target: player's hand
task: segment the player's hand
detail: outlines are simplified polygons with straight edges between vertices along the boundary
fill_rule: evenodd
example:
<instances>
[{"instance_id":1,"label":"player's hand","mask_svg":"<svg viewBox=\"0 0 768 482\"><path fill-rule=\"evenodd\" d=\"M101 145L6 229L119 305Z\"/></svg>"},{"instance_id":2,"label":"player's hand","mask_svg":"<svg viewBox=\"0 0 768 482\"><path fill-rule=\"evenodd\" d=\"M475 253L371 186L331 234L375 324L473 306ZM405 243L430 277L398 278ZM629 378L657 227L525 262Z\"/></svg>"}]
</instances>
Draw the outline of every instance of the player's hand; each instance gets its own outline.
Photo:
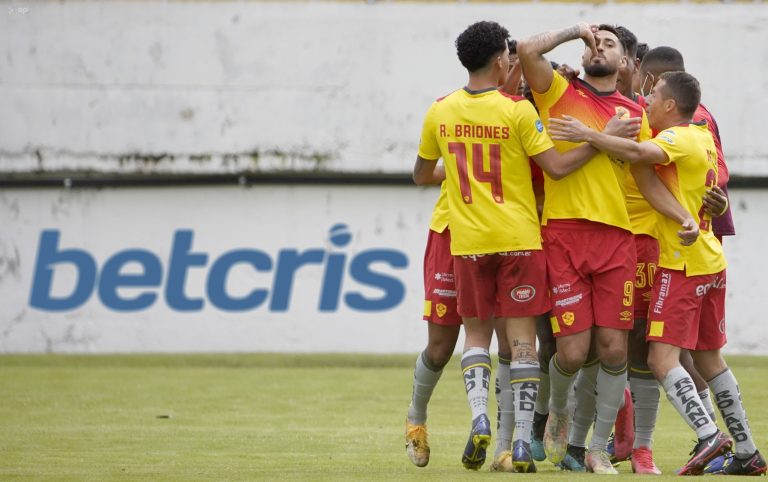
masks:
<instances>
[{"instance_id":1,"label":"player's hand","mask_svg":"<svg viewBox=\"0 0 768 482\"><path fill-rule=\"evenodd\" d=\"M566 64L560 64L557 70L557 72L570 82L571 81L579 77L580 73L580 70L572 68L572 67Z\"/></svg>"},{"instance_id":2,"label":"player's hand","mask_svg":"<svg viewBox=\"0 0 768 482\"><path fill-rule=\"evenodd\" d=\"M620 137L632 139L636 139L640 131L641 125L641 118L638 117L634 118L621 118L622 113L618 113L609 120L602 132L605 134Z\"/></svg>"},{"instance_id":3,"label":"player's hand","mask_svg":"<svg viewBox=\"0 0 768 482\"><path fill-rule=\"evenodd\" d=\"M697 223L691 218L689 218L681 225L681 229L677 233L681 241L679 242L684 246L689 246L693 244L697 239L699 235L699 227Z\"/></svg>"},{"instance_id":4,"label":"player's hand","mask_svg":"<svg viewBox=\"0 0 768 482\"><path fill-rule=\"evenodd\" d=\"M710 189L708 189L703 199L703 204L706 212L714 217L718 217L724 215L728 208L728 199L724 191L722 191L718 186L714 186Z\"/></svg>"},{"instance_id":5,"label":"player's hand","mask_svg":"<svg viewBox=\"0 0 768 482\"><path fill-rule=\"evenodd\" d=\"M552 139L573 142L584 142L591 131L592 130L577 119L563 114L561 118L551 118L549 122L549 132Z\"/></svg>"},{"instance_id":6,"label":"player's hand","mask_svg":"<svg viewBox=\"0 0 768 482\"><path fill-rule=\"evenodd\" d=\"M596 43L595 35L598 31L598 25L583 22L578 24L579 30L579 36L584 42L587 47L592 51L592 55L594 56L598 55Z\"/></svg>"}]
</instances>

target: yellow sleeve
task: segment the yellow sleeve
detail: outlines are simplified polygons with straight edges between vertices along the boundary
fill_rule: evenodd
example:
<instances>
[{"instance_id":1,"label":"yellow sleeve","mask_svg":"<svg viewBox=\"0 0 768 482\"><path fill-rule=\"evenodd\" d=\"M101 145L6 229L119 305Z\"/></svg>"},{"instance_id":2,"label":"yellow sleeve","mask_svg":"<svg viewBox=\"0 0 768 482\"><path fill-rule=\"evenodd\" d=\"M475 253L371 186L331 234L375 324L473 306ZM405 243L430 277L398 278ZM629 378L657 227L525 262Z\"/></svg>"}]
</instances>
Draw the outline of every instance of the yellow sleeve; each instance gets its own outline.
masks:
<instances>
[{"instance_id":1,"label":"yellow sleeve","mask_svg":"<svg viewBox=\"0 0 768 482\"><path fill-rule=\"evenodd\" d=\"M546 131L544 126L540 118L532 104L526 100L520 102L516 105L517 109L516 122L517 120L516 130L526 155L530 157L537 155L555 146Z\"/></svg>"},{"instance_id":2,"label":"yellow sleeve","mask_svg":"<svg viewBox=\"0 0 768 482\"><path fill-rule=\"evenodd\" d=\"M556 71L553 71L553 78L552 83L547 91L543 93L532 92L536 105L540 111L551 108L561 97L569 85L568 81L560 74Z\"/></svg>"},{"instance_id":3,"label":"yellow sleeve","mask_svg":"<svg viewBox=\"0 0 768 482\"><path fill-rule=\"evenodd\" d=\"M668 162L661 164L666 165L680 161L685 154L684 150L680 148L680 146L676 138L676 132L672 129L668 129L661 132L655 137L649 141L660 147L668 156Z\"/></svg>"},{"instance_id":4,"label":"yellow sleeve","mask_svg":"<svg viewBox=\"0 0 768 482\"><path fill-rule=\"evenodd\" d=\"M435 119L435 114L437 102L432 104L425 117L420 142L418 154L421 158L429 160L435 160L440 159L441 155L437 139L437 127Z\"/></svg>"},{"instance_id":5,"label":"yellow sleeve","mask_svg":"<svg viewBox=\"0 0 768 482\"><path fill-rule=\"evenodd\" d=\"M641 127L640 132L638 136L638 142L646 141L652 139L652 131L649 124L645 111L644 110L642 114Z\"/></svg>"}]
</instances>

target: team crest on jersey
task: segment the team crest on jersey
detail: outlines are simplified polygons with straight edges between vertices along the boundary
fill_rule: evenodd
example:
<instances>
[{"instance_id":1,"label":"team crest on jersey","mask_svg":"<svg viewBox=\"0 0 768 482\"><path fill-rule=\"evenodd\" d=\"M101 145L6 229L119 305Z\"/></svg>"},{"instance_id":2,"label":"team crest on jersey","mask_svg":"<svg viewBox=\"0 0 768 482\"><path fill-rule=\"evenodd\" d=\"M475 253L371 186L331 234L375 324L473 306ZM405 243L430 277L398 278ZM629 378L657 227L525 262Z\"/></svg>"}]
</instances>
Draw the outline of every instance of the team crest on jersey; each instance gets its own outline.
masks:
<instances>
[{"instance_id":1,"label":"team crest on jersey","mask_svg":"<svg viewBox=\"0 0 768 482\"><path fill-rule=\"evenodd\" d=\"M439 318L443 318L447 311L447 306L441 303L436 304L436 312Z\"/></svg>"},{"instance_id":2,"label":"team crest on jersey","mask_svg":"<svg viewBox=\"0 0 768 482\"><path fill-rule=\"evenodd\" d=\"M541 133L543 132L544 128L542 121L539 119L537 119L535 123L535 126L538 132Z\"/></svg>"},{"instance_id":3,"label":"team crest on jersey","mask_svg":"<svg viewBox=\"0 0 768 482\"><path fill-rule=\"evenodd\" d=\"M568 311L563 313L562 318L563 323L567 326L572 326L575 320L575 316L573 312Z\"/></svg>"},{"instance_id":4,"label":"team crest on jersey","mask_svg":"<svg viewBox=\"0 0 768 482\"><path fill-rule=\"evenodd\" d=\"M623 107L619 106L616 106L615 109L616 115L617 115L619 119L624 119L629 117L629 113L628 110Z\"/></svg>"},{"instance_id":5,"label":"team crest on jersey","mask_svg":"<svg viewBox=\"0 0 768 482\"><path fill-rule=\"evenodd\" d=\"M523 303L527 302L532 300L535 296L536 291L534 287L530 285L523 285L513 288L510 292L510 297L515 301Z\"/></svg>"}]
</instances>

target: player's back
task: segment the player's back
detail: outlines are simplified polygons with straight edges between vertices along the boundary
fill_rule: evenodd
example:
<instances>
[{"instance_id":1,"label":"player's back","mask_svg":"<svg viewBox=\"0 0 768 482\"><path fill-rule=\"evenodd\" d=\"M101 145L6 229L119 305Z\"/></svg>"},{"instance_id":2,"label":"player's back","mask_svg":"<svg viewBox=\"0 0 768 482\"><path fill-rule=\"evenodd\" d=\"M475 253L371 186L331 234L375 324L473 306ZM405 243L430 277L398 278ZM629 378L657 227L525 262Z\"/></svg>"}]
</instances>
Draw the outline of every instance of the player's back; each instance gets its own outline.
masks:
<instances>
[{"instance_id":1,"label":"player's back","mask_svg":"<svg viewBox=\"0 0 768 482\"><path fill-rule=\"evenodd\" d=\"M510 96L493 89L471 91L465 88L456 91L434 103L428 115L444 162L448 182L449 222L452 232L452 254L457 255L540 249L540 235L528 157L538 154L552 147L541 122L532 105L522 97Z\"/></svg>"}]
</instances>

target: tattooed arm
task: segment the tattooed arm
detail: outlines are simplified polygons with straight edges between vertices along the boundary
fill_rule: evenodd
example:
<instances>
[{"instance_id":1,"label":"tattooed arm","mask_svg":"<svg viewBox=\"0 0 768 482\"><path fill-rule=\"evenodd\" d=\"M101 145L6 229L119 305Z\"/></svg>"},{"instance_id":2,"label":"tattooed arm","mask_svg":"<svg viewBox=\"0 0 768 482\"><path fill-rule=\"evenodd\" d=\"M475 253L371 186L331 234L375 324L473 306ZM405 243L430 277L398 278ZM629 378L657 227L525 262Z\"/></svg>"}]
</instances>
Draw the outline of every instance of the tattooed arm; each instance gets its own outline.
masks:
<instances>
[{"instance_id":1,"label":"tattooed arm","mask_svg":"<svg viewBox=\"0 0 768 482\"><path fill-rule=\"evenodd\" d=\"M517 47L517 53L526 81L534 92L542 93L548 91L553 79L553 71L550 63L543 55L564 42L581 38L592 51L597 55L596 44L594 34L597 30L597 26L584 23L580 23L573 26L559 30L541 33L519 41Z\"/></svg>"}]
</instances>

